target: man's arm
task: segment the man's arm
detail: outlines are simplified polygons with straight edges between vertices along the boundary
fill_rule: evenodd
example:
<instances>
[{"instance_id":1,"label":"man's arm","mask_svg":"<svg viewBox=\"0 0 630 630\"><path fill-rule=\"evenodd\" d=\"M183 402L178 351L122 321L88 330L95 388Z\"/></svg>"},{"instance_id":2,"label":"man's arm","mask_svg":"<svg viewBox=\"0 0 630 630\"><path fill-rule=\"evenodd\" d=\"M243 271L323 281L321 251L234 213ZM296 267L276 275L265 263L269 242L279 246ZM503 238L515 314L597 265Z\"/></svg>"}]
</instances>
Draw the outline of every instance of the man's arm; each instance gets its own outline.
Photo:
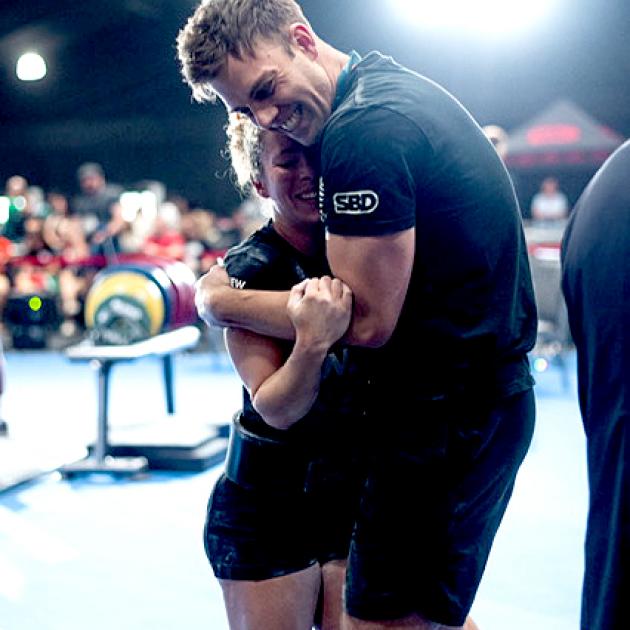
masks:
<instances>
[{"instance_id":1,"label":"man's arm","mask_svg":"<svg viewBox=\"0 0 630 630\"><path fill-rule=\"evenodd\" d=\"M328 233L327 238L327 253L330 266L335 277L340 279L351 288L354 298L353 316L350 327L342 341L350 344L371 347L380 347L389 340L396 326L407 292L413 266L415 251L415 227L385 236L342 236Z\"/></svg>"},{"instance_id":2,"label":"man's arm","mask_svg":"<svg viewBox=\"0 0 630 630\"><path fill-rule=\"evenodd\" d=\"M289 340L295 339L295 331L287 312L287 304L289 297L289 291L263 291L232 288L226 269L220 265L216 265L197 281L195 301L199 315L208 325L225 326L241 328L274 338Z\"/></svg>"},{"instance_id":3,"label":"man's arm","mask_svg":"<svg viewBox=\"0 0 630 630\"><path fill-rule=\"evenodd\" d=\"M250 393L253 406L268 424L279 429L286 429L303 417L311 408L318 394L322 365L331 346L346 331L350 318L352 300L350 290L338 280L326 278L303 281L291 290L288 306L288 311L296 330L296 341L288 358L283 362L282 349L275 340L244 330L231 328L226 331L226 341L231 358L241 378Z\"/></svg>"},{"instance_id":4,"label":"man's arm","mask_svg":"<svg viewBox=\"0 0 630 630\"><path fill-rule=\"evenodd\" d=\"M110 219L104 227L100 229L93 235L92 240L93 244L99 244L104 242L108 238L118 235L123 230L127 223L123 216L121 204L117 201L110 206Z\"/></svg>"},{"instance_id":5,"label":"man's arm","mask_svg":"<svg viewBox=\"0 0 630 630\"><path fill-rule=\"evenodd\" d=\"M350 287L354 296L353 316L350 327L343 339L344 343L370 347L382 346L390 337L398 320L410 280L415 251L415 228L409 229L389 235L370 237L353 237L327 234L327 252L329 263L335 277L339 278ZM289 292L243 290L231 288L225 268L217 265L197 282L196 303L200 317L210 325L238 327L272 337L290 340L295 338L295 330L288 316L286 308Z\"/></svg>"}]
</instances>

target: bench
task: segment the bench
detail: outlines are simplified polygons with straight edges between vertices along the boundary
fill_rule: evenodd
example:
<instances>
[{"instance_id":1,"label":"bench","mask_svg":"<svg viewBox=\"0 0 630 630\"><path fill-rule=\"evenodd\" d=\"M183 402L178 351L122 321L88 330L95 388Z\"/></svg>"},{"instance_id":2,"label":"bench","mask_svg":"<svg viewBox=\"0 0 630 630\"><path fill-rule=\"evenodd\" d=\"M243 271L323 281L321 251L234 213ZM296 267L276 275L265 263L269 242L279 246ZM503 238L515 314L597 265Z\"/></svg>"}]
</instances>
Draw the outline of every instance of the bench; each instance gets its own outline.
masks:
<instances>
[{"instance_id":1,"label":"bench","mask_svg":"<svg viewBox=\"0 0 630 630\"><path fill-rule=\"evenodd\" d=\"M175 410L173 379L173 354L197 346L201 333L196 326L186 326L159 334L142 341L126 345L115 346L95 345L88 340L69 347L65 351L66 358L74 362L88 362L98 370L98 390L97 437L93 448L87 458L61 467L60 471L63 475L68 476L79 473L93 473L102 472L114 474L135 474L148 469L148 459L142 456L114 456L110 454L110 446L108 437L109 427L109 389L112 369L117 363L135 361L150 357L161 357L167 412L170 416Z\"/></svg>"}]
</instances>

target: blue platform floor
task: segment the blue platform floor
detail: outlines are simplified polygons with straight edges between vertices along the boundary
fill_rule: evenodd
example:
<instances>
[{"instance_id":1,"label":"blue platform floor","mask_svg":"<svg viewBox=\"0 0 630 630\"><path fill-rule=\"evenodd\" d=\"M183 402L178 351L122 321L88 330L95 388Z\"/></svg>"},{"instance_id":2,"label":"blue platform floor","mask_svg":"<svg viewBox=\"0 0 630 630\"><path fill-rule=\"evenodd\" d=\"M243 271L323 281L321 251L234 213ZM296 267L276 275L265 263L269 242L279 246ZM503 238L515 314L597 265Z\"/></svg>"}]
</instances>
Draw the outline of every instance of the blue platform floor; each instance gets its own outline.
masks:
<instances>
[{"instance_id":1,"label":"blue platform floor","mask_svg":"<svg viewBox=\"0 0 630 630\"><path fill-rule=\"evenodd\" d=\"M227 630L220 591L202 552L201 530L208 493L221 469L219 465L200 473L153 472L138 480L93 475L65 480L54 472L0 493L0 630ZM575 630L578 626L587 494L585 446L577 405L574 375L567 391L556 368L537 376L538 421L532 447L520 472L513 497L495 543L472 613L481 630ZM67 443L85 444L94 438L96 421L96 376L87 364L70 364L61 354L49 352L9 352L8 357L8 384L1 415L9 421L13 438L42 451ZM227 422L240 403L240 386L223 354L191 353L176 357L176 422ZM147 360L113 368L111 423L123 427L165 416L159 361Z\"/></svg>"}]
</instances>

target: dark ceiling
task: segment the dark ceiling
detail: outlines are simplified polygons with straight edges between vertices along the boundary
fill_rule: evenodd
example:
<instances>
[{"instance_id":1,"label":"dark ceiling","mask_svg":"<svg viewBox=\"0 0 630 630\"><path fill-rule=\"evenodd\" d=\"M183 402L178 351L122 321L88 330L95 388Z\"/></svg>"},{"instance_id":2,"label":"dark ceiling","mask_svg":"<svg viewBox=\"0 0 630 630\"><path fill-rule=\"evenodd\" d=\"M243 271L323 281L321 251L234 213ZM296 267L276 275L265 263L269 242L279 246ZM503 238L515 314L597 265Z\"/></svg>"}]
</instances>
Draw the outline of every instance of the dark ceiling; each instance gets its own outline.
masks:
<instances>
[{"instance_id":1,"label":"dark ceiling","mask_svg":"<svg viewBox=\"0 0 630 630\"><path fill-rule=\"evenodd\" d=\"M3 98L1 114L3 123L32 124L71 119L90 120L126 116L164 115L184 90L178 78L173 39L195 3L189 0L86 0L82 3L71 0L29 0L24 2L3 2L0 11L0 66ZM21 84L14 76L14 64L20 53L32 47L49 59L49 74L42 82Z\"/></svg>"},{"instance_id":2,"label":"dark ceiling","mask_svg":"<svg viewBox=\"0 0 630 630\"><path fill-rule=\"evenodd\" d=\"M198 1L194 0L42 0L4 1L0 3L0 118L3 142L0 148L0 178L21 172L44 187L73 188L75 167L86 158L102 161L111 177L126 183L140 179L160 179L171 189L190 194L208 204L231 205L237 198L224 176L225 162L221 155L224 115L223 107L192 104L188 89L180 79L175 54L175 36ZM566 97L624 136L630 136L630 46L626 36L630 28L630 3L626 0L562 0L564 12L524 37L494 42L483 39L426 32L421 33L399 18L388 0L303 0L302 5L317 32L337 47L363 52L376 48L443 84L467 106L482 124L497 123L511 130L557 99ZM21 84L14 76L14 64L20 53L33 48L47 57L50 71L44 81Z\"/></svg>"}]
</instances>

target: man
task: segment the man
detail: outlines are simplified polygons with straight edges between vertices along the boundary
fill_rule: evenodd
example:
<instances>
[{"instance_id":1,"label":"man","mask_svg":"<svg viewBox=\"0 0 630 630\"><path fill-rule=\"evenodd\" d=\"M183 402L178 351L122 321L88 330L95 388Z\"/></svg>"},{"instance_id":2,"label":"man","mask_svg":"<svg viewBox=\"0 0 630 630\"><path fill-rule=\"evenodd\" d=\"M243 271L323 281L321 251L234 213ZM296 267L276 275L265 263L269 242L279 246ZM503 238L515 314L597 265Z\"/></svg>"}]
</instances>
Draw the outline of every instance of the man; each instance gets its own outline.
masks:
<instances>
[{"instance_id":1,"label":"man","mask_svg":"<svg viewBox=\"0 0 630 630\"><path fill-rule=\"evenodd\" d=\"M8 216L5 222L1 227L2 236L17 244L17 249L19 253L26 231L25 226L27 219L35 215L31 198L29 191L29 183L25 177L19 175L15 175L8 178L5 184L5 191L8 202Z\"/></svg>"},{"instance_id":2,"label":"man","mask_svg":"<svg viewBox=\"0 0 630 630\"><path fill-rule=\"evenodd\" d=\"M630 142L626 142L607 160L582 194L571 215L562 246L563 287L572 335L577 349L579 400L587 441L590 500L585 547L585 570L583 588L581 628L585 630L620 630L627 627L630 613L630 570L628 564L630 545L630 444L628 437L630 382L630 339L627 332L630 319L630 184L627 179L630 168Z\"/></svg>"},{"instance_id":3,"label":"man","mask_svg":"<svg viewBox=\"0 0 630 630\"><path fill-rule=\"evenodd\" d=\"M116 185L107 183L103 169L99 163L83 163L77 171L77 176L81 190L80 194L74 200L72 206L73 213L79 217L92 254L114 258L119 249L118 236L125 225L119 200L123 191L121 187Z\"/></svg>"},{"instance_id":4,"label":"man","mask_svg":"<svg viewBox=\"0 0 630 630\"><path fill-rule=\"evenodd\" d=\"M365 454L370 468L353 534L345 594L346 628L462 628L470 609L497 529L506 507L518 469L532 437L534 408L527 353L535 341L536 315L518 206L507 171L487 138L463 107L440 87L375 52L365 58L340 52L316 36L297 4L290 0L211 0L199 7L179 36L178 49L184 75L200 101L218 95L229 110L245 113L263 128L277 130L306 145L317 145L320 153L320 194L327 232L327 255L332 271L351 288L354 296L353 317L345 341L361 348L356 352L371 383L366 399L365 432L373 441ZM202 313L208 320L249 328L275 336L291 336L292 328L281 308L287 297L259 292L214 293L212 272L201 284L198 296Z\"/></svg>"},{"instance_id":5,"label":"man","mask_svg":"<svg viewBox=\"0 0 630 630\"><path fill-rule=\"evenodd\" d=\"M542 181L540 190L533 198L531 204L531 218L535 221L562 221L567 219L569 211L569 204L566 195L560 190L558 180L553 177L547 177Z\"/></svg>"}]
</instances>

